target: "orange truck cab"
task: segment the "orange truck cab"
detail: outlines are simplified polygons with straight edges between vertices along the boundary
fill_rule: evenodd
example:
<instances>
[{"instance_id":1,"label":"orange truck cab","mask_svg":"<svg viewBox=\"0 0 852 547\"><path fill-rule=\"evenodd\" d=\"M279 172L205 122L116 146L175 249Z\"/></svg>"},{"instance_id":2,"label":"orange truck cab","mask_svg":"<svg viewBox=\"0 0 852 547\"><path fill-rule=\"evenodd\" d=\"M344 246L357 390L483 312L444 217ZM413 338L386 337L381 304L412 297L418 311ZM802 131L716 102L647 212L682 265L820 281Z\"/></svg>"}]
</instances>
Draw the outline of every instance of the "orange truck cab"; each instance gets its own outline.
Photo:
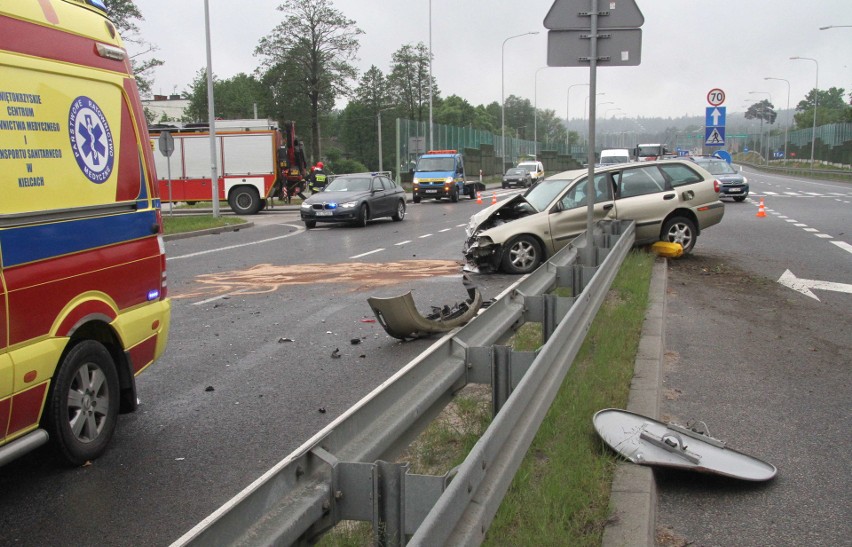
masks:
<instances>
[{"instance_id":1,"label":"orange truck cab","mask_svg":"<svg viewBox=\"0 0 852 547\"><path fill-rule=\"evenodd\" d=\"M134 411L137 405L135 378L162 354L167 343L170 318L162 224L153 159L143 111L127 53L100 0L0 0L0 201L0 466L50 440L67 461L78 466L101 455L112 437L119 412Z\"/></svg>"}]
</instances>

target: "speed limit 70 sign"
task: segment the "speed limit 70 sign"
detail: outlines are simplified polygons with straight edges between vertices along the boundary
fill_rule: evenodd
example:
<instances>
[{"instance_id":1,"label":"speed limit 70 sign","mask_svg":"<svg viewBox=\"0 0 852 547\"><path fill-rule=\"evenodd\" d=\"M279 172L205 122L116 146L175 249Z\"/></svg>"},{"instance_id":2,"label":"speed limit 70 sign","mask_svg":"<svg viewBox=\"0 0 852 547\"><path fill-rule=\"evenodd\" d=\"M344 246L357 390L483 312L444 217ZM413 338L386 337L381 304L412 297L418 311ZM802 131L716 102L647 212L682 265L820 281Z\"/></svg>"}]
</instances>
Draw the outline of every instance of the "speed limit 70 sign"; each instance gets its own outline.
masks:
<instances>
[{"instance_id":1,"label":"speed limit 70 sign","mask_svg":"<svg viewBox=\"0 0 852 547\"><path fill-rule=\"evenodd\" d=\"M712 106L718 106L724 103L725 99L725 95L724 91L718 88L714 88L708 92L707 97L708 103Z\"/></svg>"}]
</instances>

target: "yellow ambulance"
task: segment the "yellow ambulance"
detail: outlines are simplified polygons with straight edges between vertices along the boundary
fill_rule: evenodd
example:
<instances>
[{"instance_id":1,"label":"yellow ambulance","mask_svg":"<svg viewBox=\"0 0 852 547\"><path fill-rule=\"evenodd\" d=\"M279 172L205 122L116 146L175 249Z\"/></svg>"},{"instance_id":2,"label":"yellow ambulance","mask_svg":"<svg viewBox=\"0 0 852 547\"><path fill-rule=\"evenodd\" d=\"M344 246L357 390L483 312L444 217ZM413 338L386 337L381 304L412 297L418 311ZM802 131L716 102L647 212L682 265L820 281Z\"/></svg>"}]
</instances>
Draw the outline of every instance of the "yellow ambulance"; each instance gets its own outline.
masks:
<instances>
[{"instance_id":1,"label":"yellow ambulance","mask_svg":"<svg viewBox=\"0 0 852 547\"><path fill-rule=\"evenodd\" d=\"M78 466L103 454L116 428L118 413L137 409L135 377L161 355L167 343L170 317L162 227L154 164L145 120L128 55L100 0L0 0L0 287L0 466L50 440L67 461Z\"/></svg>"}]
</instances>

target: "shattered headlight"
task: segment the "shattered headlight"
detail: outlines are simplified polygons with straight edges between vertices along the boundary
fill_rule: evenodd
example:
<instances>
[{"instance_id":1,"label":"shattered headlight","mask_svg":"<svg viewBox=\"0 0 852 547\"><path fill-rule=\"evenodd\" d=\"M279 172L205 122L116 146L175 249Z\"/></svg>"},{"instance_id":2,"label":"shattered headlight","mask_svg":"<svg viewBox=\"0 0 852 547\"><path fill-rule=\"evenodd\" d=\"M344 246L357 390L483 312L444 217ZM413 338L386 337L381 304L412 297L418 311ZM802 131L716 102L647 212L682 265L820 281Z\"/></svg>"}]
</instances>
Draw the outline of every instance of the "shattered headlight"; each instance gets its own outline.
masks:
<instances>
[{"instance_id":1,"label":"shattered headlight","mask_svg":"<svg viewBox=\"0 0 852 547\"><path fill-rule=\"evenodd\" d=\"M472 217L469 222L465 228L465 230L467 237L471 237L474 233L476 229L477 225L475 220Z\"/></svg>"}]
</instances>

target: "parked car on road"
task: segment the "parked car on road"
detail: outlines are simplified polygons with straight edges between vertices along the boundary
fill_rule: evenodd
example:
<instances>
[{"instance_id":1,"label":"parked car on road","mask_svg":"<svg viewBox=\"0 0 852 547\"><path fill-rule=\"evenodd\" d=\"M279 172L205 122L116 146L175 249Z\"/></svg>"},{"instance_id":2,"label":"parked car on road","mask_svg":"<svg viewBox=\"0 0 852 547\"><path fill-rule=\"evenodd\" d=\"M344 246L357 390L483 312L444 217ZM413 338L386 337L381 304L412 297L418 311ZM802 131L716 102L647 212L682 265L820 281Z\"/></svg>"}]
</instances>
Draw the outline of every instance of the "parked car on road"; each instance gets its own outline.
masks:
<instances>
[{"instance_id":1,"label":"parked car on road","mask_svg":"<svg viewBox=\"0 0 852 547\"><path fill-rule=\"evenodd\" d=\"M694 157L692 160L717 178L721 184L721 197L730 197L738 202L742 202L747 198L749 191L748 179L739 171L726 161L720 158L712 157Z\"/></svg>"},{"instance_id":2,"label":"parked car on road","mask_svg":"<svg viewBox=\"0 0 852 547\"><path fill-rule=\"evenodd\" d=\"M527 188L532 185L532 177L529 171L523 168L516 167L516 168L509 168L502 178L502 188L508 188L514 185Z\"/></svg>"},{"instance_id":3,"label":"parked car on road","mask_svg":"<svg viewBox=\"0 0 852 547\"><path fill-rule=\"evenodd\" d=\"M472 216L466 230L468 238L464 245L465 271L490 272L502 269L508 273L521 274L532 272L547 257L558 251L586 229L587 207L587 170L574 170L551 176L523 194L486 208ZM632 219L636 221L636 244L645 244L661 240L680 243L688 254L692 250L701 231L720 222L724 213L724 205L719 199L720 183L709 173L693 162L681 160L662 161L618 165L596 170L594 177L594 219Z\"/></svg>"},{"instance_id":4,"label":"parked car on road","mask_svg":"<svg viewBox=\"0 0 852 547\"><path fill-rule=\"evenodd\" d=\"M531 161L524 161L519 163L516 167L520 168L525 169L530 172L532 178L532 182L535 183L544 178L545 171L542 162L538 161Z\"/></svg>"},{"instance_id":5,"label":"parked car on road","mask_svg":"<svg viewBox=\"0 0 852 547\"><path fill-rule=\"evenodd\" d=\"M337 176L328 183L323 191L313 195L303 202L300 209L301 218L307 229L315 228L317 222L342 222L364 227L367 221L382 217L390 217L395 221L402 221L406 211L406 192L391 179L388 171L379 173L362 173Z\"/></svg>"}]
</instances>

